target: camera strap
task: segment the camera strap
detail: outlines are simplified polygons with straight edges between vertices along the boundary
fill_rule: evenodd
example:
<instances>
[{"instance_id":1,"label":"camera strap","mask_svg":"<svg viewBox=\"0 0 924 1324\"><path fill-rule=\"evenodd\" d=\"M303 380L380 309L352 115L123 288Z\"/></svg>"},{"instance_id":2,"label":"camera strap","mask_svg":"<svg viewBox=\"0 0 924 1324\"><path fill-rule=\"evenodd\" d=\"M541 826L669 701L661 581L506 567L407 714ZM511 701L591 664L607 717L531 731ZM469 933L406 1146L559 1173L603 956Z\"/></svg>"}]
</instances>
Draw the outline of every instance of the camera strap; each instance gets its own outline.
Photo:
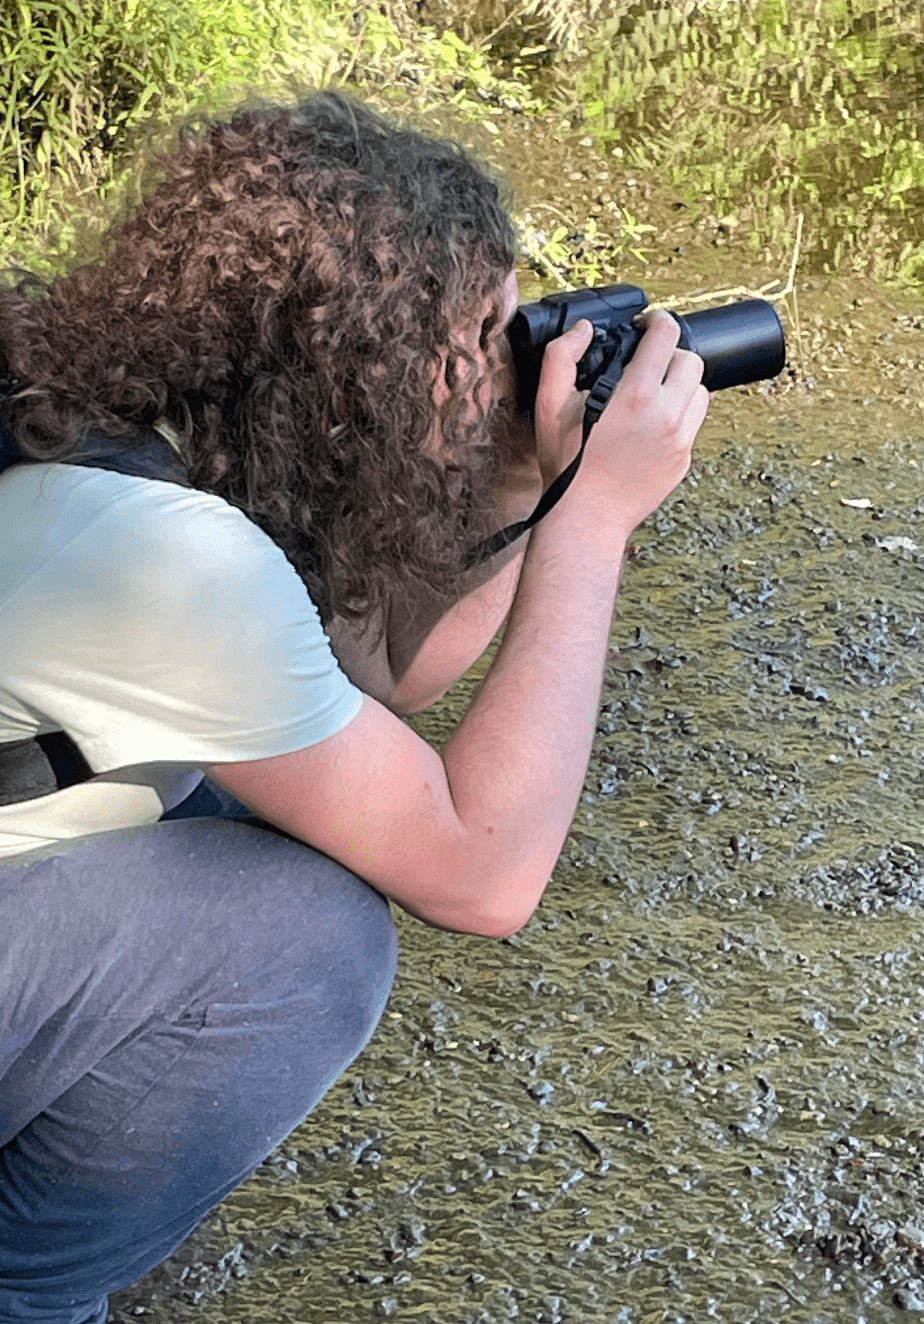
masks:
<instances>
[{"instance_id":1,"label":"camera strap","mask_svg":"<svg viewBox=\"0 0 924 1324\"><path fill-rule=\"evenodd\" d=\"M570 463L553 481L545 491L531 514L524 520L511 524L488 538L469 551L464 563L466 570L498 553L535 525L557 504L571 484L579 468L590 432L602 413L623 373L623 364L618 353L604 372L596 380L585 403L582 441L578 453Z\"/></svg>"}]
</instances>

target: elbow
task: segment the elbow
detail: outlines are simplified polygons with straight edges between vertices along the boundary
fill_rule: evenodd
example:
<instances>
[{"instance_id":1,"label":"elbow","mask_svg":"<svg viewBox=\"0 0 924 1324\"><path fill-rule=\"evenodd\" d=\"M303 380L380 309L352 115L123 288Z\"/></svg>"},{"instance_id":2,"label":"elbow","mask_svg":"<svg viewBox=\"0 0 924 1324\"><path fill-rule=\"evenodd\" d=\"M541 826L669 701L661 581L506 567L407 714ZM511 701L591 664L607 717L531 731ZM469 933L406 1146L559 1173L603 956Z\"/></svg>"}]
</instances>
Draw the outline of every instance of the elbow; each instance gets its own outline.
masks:
<instances>
[{"instance_id":1,"label":"elbow","mask_svg":"<svg viewBox=\"0 0 924 1324\"><path fill-rule=\"evenodd\" d=\"M457 917L457 931L489 939L502 940L514 936L528 923L537 909L541 896L541 892L527 903L520 897L509 904L487 907L483 905L472 907Z\"/></svg>"},{"instance_id":2,"label":"elbow","mask_svg":"<svg viewBox=\"0 0 924 1324\"><path fill-rule=\"evenodd\" d=\"M494 868L482 874L476 891L470 879L459 899L457 916L459 930L478 936L500 940L510 938L524 928L537 909L551 877L550 861L541 853L532 852L529 858L516 865L509 861L502 869L494 860Z\"/></svg>"},{"instance_id":3,"label":"elbow","mask_svg":"<svg viewBox=\"0 0 924 1324\"><path fill-rule=\"evenodd\" d=\"M512 937L524 927L532 913L516 920L511 920L500 917L486 917L482 915L461 918L451 925L451 931L489 939L501 940Z\"/></svg>"},{"instance_id":4,"label":"elbow","mask_svg":"<svg viewBox=\"0 0 924 1324\"><path fill-rule=\"evenodd\" d=\"M506 908L485 906L484 902L459 901L453 902L444 897L439 904L422 905L414 904L391 893L391 898L410 914L430 927L444 931L491 939L500 940L511 937L524 927L532 916L538 904L538 900L527 908L521 906Z\"/></svg>"},{"instance_id":5,"label":"elbow","mask_svg":"<svg viewBox=\"0 0 924 1324\"><path fill-rule=\"evenodd\" d=\"M504 865L496 857L486 860L483 855L475 860L469 858L461 869L448 871L443 876L443 885L411 905L406 894L402 897L392 894L407 910L428 925L448 931L497 940L510 938L524 927L535 913L550 879L551 871L547 857L536 860L534 852L532 858L517 865L508 859Z\"/></svg>"},{"instance_id":6,"label":"elbow","mask_svg":"<svg viewBox=\"0 0 924 1324\"><path fill-rule=\"evenodd\" d=\"M517 934L527 923L535 911L531 911L528 915L517 921L512 923L507 923L491 927L491 931L487 932L483 932L480 936L497 940L502 940L511 938Z\"/></svg>"}]
</instances>

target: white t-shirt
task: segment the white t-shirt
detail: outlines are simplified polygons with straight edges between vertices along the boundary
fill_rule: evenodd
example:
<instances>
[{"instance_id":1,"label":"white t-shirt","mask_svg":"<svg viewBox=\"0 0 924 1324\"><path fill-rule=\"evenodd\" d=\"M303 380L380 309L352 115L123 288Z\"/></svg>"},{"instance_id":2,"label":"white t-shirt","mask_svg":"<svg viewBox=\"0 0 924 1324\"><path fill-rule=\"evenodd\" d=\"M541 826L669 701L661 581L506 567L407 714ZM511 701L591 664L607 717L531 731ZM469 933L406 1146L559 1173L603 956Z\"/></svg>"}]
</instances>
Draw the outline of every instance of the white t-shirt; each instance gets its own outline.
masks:
<instances>
[{"instance_id":1,"label":"white t-shirt","mask_svg":"<svg viewBox=\"0 0 924 1324\"><path fill-rule=\"evenodd\" d=\"M0 807L0 858L76 836L153 822L191 791L208 763L254 759L288 753L318 742L344 728L358 713L365 698L340 669L305 586L280 549L244 514L217 497L170 483L85 467L43 463L13 465L0 476L0 743L63 730L73 739L96 774L125 768L124 780L88 782L33 799Z\"/></svg>"}]
</instances>

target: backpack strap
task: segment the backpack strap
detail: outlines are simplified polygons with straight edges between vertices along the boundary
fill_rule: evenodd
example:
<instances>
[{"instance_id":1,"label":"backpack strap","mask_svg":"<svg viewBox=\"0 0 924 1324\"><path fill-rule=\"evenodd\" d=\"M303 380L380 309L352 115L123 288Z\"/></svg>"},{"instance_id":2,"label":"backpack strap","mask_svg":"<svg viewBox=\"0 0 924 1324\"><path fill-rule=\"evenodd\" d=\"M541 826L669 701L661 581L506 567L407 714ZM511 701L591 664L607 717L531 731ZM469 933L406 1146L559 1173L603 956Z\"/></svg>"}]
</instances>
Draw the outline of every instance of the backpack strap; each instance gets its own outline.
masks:
<instances>
[{"instance_id":1,"label":"backpack strap","mask_svg":"<svg viewBox=\"0 0 924 1324\"><path fill-rule=\"evenodd\" d=\"M94 433L84 439L76 452L64 459L50 462L105 469L129 475L172 482L187 488L191 487L184 462L172 445L158 433L152 430L144 440L109 438ZM24 455L12 435L0 425L0 474L6 468L17 463L38 463L49 462Z\"/></svg>"},{"instance_id":2,"label":"backpack strap","mask_svg":"<svg viewBox=\"0 0 924 1324\"><path fill-rule=\"evenodd\" d=\"M61 730L31 739L0 743L0 805L17 803L48 794L89 779L93 772L75 742ZM187 488L191 487L182 458L171 444L152 429L147 437L140 441L91 435L82 442L76 453L61 461L53 462L104 469L129 475L171 482ZM0 474L13 464L43 462L24 455L11 432L0 423Z\"/></svg>"},{"instance_id":3,"label":"backpack strap","mask_svg":"<svg viewBox=\"0 0 924 1324\"><path fill-rule=\"evenodd\" d=\"M0 394L0 474L11 464L24 458L12 434L3 424L3 412L2 405L5 398Z\"/></svg>"},{"instance_id":4,"label":"backpack strap","mask_svg":"<svg viewBox=\"0 0 924 1324\"><path fill-rule=\"evenodd\" d=\"M0 806L16 803L45 795L59 789L54 772L37 739L29 738L0 744Z\"/></svg>"},{"instance_id":5,"label":"backpack strap","mask_svg":"<svg viewBox=\"0 0 924 1324\"><path fill-rule=\"evenodd\" d=\"M93 776L92 770L75 742L63 730L32 738L0 744L0 805L23 802L85 781Z\"/></svg>"},{"instance_id":6,"label":"backpack strap","mask_svg":"<svg viewBox=\"0 0 924 1324\"><path fill-rule=\"evenodd\" d=\"M187 488L191 488L185 463L172 445L156 431L152 430L143 441L108 438L92 434L82 442L76 453L61 461L56 462L103 469L128 475L171 482Z\"/></svg>"}]
</instances>

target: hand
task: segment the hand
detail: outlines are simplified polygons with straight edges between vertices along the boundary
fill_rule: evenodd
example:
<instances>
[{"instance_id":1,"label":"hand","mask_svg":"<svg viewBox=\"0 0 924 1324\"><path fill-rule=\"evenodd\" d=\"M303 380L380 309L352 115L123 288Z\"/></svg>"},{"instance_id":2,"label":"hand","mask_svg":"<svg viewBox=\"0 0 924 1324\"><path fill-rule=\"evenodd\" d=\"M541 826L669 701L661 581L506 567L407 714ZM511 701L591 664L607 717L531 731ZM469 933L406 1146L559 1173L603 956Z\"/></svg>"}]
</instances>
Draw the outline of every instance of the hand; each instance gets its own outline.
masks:
<instances>
[{"instance_id":1,"label":"hand","mask_svg":"<svg viewBox=\"0 0 924 1324\"><path fill-rule=\"evenodd\" d=\"M680 482L689 469L693 443L709 408L710 395L701 384L704 364L697 354L676 348L680 333L679 324L663 310L646 314L646 330L633 357L589 437L585 452L572 488L599 498L602 518L624 537L653 512ZM580 448L585 400L590 392L575 390L576 366L591 342L592 326L584 319L546 347L536 402L536 430L539 461L546 486L569 464Z\"/></svg>"}]
</instances>

